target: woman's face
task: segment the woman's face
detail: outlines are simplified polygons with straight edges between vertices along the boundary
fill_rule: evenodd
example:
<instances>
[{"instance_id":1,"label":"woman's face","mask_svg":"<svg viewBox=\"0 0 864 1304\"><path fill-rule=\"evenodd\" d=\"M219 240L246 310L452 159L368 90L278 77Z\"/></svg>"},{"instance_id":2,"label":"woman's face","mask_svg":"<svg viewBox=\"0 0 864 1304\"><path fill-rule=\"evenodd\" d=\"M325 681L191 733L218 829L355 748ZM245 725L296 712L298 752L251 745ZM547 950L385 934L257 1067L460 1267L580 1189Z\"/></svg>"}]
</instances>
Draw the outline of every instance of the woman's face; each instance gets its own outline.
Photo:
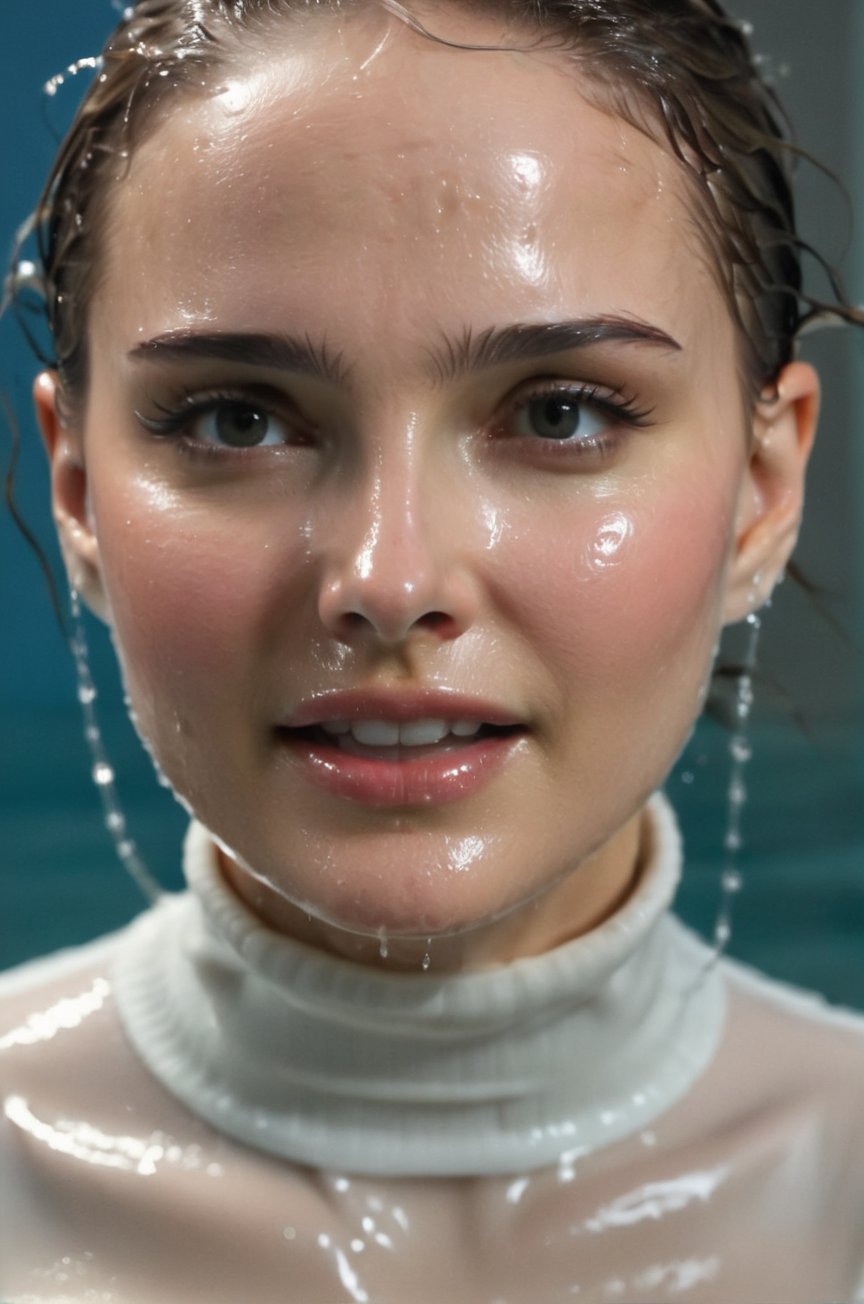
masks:
<instances>
[{"instance_id":1,"label":"woman's face","mask_svg":"<svg viewBox=\"0 0 864 1304\"><path fill-rule=\"evenodd\" d=\"M480 926L507 915L499 953L538 950L595 922L626 889L635 868L638 810L667 774L698 713L721 620L739 507L747 492L749 428L737 376L735 333L688 209L677 162L645 136L580 98L578 74L560 57L448 50L383 17L366 15L290 29L293 52L271 31L266 62L250 55L210 97L175 101L116 187L91 329L92 378L81 434L91 537L138 726L164 775L221 844L227 872L263 915L293 931L335 924L332 935L492 936ZM503 33L490 20L460 19L459 38L495 42Z\"/></svg>"}]
</instances>

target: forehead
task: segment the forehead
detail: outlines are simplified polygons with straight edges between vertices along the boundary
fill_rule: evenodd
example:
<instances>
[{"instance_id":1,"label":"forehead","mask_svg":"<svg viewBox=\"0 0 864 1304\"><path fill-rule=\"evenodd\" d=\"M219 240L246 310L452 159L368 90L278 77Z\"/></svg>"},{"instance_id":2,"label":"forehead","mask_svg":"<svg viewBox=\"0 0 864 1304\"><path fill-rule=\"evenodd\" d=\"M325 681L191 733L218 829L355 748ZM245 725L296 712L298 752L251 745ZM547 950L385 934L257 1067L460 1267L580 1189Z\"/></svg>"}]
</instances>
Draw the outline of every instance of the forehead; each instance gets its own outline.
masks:
<instances>
[{"instance_id":1,"label":"forehead","mask_svg":"<svg viewBox=\"0 0 864 1304\"><path fill-rule=\"evenodd\" d=\"M139 333L183 325L185 320L253 316L256 328L297 311L315 331L385 319L395 338L434 322L446 328L449 318L535 317L553 313L649 312L653 323L673 334L698 335L707 315L725 315L689 209L680 163L643 133L591 103L583 72L562 54L454 49L429 40L389 17L273 28L264 59L242 52L207 96L173 98L158 127L143 141L112 200L107 269L112 294L96 298L127 317ZM478 20L460 39L497 44L515 37Z\"/></svg>"}]
</instances>

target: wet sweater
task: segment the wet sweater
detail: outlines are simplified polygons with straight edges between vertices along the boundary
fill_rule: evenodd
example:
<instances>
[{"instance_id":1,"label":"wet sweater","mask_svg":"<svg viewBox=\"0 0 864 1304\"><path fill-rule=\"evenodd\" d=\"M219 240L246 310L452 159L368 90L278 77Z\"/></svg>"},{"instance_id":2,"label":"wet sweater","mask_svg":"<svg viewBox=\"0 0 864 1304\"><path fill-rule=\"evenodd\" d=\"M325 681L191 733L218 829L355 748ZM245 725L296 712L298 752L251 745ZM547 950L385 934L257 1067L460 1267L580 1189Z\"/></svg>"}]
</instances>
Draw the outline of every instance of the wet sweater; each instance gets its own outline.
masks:
<instances>
[{"instance_id":1,"label":"wet sweater","mask_svg":"<svg viewBox=\"0 0 864 1304\"><path fill-rule=\"evenodd\" d=\"M89 947L23 967L0 980L0 1298L6 1304L102 1301L112 1304L442 1304L682 1301L803 1304L864 1300L864 1023L712 956L668 911L680 870L679 839L669 808L656 798L646 812L646 861L638 885L624 906L600 928L545 955L470 974L387 974L323 954L267 930L226 887L205 830L193 824L186 845L187 892L168 898L123 931Z\"/></svg>"}]
</instances>

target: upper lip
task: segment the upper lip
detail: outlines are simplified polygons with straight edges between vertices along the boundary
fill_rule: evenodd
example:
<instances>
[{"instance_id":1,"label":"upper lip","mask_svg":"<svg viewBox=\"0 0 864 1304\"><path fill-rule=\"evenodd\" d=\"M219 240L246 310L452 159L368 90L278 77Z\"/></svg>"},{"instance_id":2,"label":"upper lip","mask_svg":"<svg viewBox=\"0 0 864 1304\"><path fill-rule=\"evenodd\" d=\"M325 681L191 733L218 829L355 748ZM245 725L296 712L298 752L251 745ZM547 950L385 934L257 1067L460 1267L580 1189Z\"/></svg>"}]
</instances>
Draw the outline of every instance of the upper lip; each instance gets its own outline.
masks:
<instances>
[{"instance_id":1,"label":"upper lip","mask_svg":"<svg viewBox=\"0 0 864 1304\"><path fill-rule=\"evenodd\" d=\"M363 690L332 690L313 695L298 704L280 723L283 728L304 728L335 720L355 721L376 720L403 722L420 719L471 720L502 727L523 725L524 721L514 712L481 698L441 689L420 689L406 690L378 688Z\"/></svg>"}]
</instances>

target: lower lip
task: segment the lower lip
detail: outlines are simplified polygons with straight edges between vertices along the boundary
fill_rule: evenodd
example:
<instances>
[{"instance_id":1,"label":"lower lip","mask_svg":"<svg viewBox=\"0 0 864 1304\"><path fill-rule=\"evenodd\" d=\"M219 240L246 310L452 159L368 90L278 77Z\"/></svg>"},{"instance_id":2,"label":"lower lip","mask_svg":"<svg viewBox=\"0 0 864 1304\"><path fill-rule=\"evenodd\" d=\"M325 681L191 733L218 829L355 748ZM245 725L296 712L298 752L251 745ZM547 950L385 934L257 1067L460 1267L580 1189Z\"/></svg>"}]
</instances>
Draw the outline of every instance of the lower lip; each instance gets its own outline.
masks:
<instances>
[{"instance_id":1,"label":"lower lip","mask_svg":"<svg viewBox=\"0 0 864 1304\"><path fill-rule=\"evenodd\" d=\"M307 779L337 797L368 806L386 808L438 805L460 800L480 790L502 766L520 738L520 734L492 736L469 743L452 746L437 752L424 749L424 754L398 761L359 757L332 746L280 731L279 735Z\"/></svg>"}]
</instances>

